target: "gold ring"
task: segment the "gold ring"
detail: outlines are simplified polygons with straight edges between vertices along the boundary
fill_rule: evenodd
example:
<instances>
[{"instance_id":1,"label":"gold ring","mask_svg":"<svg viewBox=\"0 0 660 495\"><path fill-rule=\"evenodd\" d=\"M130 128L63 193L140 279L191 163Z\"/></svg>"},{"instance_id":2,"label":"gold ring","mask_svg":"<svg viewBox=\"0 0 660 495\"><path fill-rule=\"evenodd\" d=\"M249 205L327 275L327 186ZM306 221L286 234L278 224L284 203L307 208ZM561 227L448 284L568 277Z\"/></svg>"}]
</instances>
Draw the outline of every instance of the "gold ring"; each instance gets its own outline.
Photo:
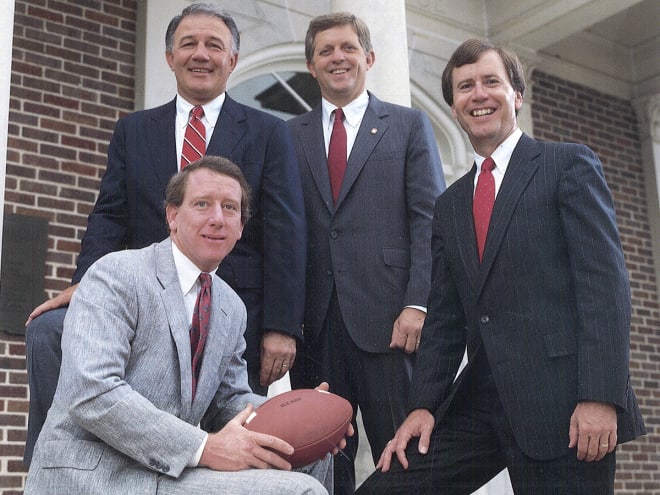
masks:
<instances>
[{"instance_id":1,"label":"gold ring","mask_svg":"<svg viewBox=\"0 0 660 495\"><path fill-rule=\"evenodd\" d=\"M609 447L609 444L607 443L600 443L600 447L604 447L605 448Z\"/></svg>"},{"instance_id":2,"label":"gold ring","mask_svg":"<svg viewBox=\"0 0 660 495\"><path fill-rule=\"evenodd\" d=\"M287 364L282 364L282 368L287 368L290 366Z\"/></svg>"}]
</instances>

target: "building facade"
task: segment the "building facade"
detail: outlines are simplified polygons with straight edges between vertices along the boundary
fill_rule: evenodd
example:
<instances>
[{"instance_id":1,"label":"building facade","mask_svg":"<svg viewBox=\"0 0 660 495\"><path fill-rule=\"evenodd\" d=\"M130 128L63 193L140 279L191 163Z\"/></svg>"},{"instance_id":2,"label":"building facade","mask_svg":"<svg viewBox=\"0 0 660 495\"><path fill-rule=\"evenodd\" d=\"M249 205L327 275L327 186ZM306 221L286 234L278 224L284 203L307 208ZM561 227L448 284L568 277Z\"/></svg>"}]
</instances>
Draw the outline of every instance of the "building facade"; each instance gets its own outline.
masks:
<instances>
[{"instance_id":1,"label":"building facade","mask_svg":"<svg viewBox=\"0 0 660 495\"><path fill-rule=\"evenodd\" d=\"M542 1L468 0L457 2L437 0L399 0L352 2L337 0L227 0L219 3L235 17L242 35L239 65L230 78L228 91L234 98L288 118L314 103L303 52L305 30L310 17L329 11L353 10L370 24L377 60L367 86L384 99L408 103L429 113L442 155L446 180L452 182L472 166L471 148L441 97L440 76L450 54L465 38L485 35L518 51L526 67L528 86L520 119L522 130L540 139L583 142L600 155L614 199L633 293L633 325L631 331L631 373L649 435L619 448L616 487L618 494L660 494L660 206L660 45L656 21L660 12L656 0L610 2L599 0L574 0L552 9ZM45 263L27 264L43 283L42 300L69 286L81 240L105 167L107 146L116 120L124 114L171 100L176 86L164 59L164 32L168 20L190 2L181 0L18 0L13 3L14 14L11 61L11 81L3 90L9 104L4 185L5 228L10 217L20 222L35 217L42 220L44 233L42 249ZM0 333L0 495L20 494L26 473L21 461L27 421L28 397L24 340L17 325ZM8 265L19 246L4 233L2 293L19 289ZM634 46L621 46L614 31L629 23L646 32ZM406 36L391 36L398 28Z\"/></svg>"}]
</instances>

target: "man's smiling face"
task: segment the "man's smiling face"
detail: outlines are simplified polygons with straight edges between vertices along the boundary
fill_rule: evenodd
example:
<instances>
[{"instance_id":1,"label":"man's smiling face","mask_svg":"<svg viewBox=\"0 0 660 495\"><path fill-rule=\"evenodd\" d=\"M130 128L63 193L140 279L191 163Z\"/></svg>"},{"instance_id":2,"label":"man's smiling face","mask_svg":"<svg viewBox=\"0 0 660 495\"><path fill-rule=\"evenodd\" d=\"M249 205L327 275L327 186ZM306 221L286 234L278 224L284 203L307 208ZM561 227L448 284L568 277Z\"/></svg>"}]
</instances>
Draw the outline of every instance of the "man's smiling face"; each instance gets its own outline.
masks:
<instances>
[{"instance_id":1,"label":"man's smiling face","mask_svg":"<svg viewBox=\"0 0 660 495\"><path fill-rule=\"evenodd\" d=\"M166 212L171 238L183 254L191 260L200 270L208 272L215 270L241 237L243 228L241 213L242 190L238 181L231 177L205 168L201 168L192 172L188 178L181 206L168 205Z\"/></svg>"},{"instance_id":2,"label":"man's smiling face","mask_svg":"<svg viewBox=\"0 0 660 495\"><path fill-rule=\"evenodd\" d=\"M454 68L452 74L452 91L453 97L452 114L467 134L476 152L487 157L517 128L516 112L522 105L522 95L513 88L500 55L495 50L488 50L483 53L475 63L469 64Z\"/></svg>"},{"instance_id":3,"label":"man's smiling face","mask_svg":"<svg viewBox=\"0 0 660 495\"><path fill-rule=\"evenodd\" d=\"M177 83L177 91L183 98L195 105L205 104L212 100L225 91L229 76L236 66L238 55L233 53L231 32L219 17L200 14L186 16L181 21L174 33L171 52L166 53L166 58L170 68L174 71Z\"/></svg>"},{"instance_id":4,"label":"man's smiling face","mask_svg":"<svg viewBox=\"0 0 660 495\"><path fill-rule=\"evenodd\" d=\"M342 107L351 102L366 89L366 73L374 63L375 57L374 52L366 53L360 43L357 34L352 25L347 24L333 27L317 33L314 39L314 49L312 59L308 64L308 68L313 77L317 79L323 97L337 106Z\"/></svg>"}]
</instances>

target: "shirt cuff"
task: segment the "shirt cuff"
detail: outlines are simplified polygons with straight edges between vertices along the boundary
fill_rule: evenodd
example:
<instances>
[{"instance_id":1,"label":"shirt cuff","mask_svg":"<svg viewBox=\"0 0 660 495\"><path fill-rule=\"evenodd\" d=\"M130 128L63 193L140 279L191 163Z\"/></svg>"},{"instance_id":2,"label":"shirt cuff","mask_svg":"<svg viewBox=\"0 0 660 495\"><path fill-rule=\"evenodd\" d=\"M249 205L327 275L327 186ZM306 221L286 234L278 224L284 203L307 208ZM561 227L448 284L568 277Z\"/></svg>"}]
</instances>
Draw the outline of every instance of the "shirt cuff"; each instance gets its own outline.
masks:
<instances>
[{"instance_id":1,"label":"shirt cuff","mask_svg":"<svg viewBox=\"0 0 660 495\"><path fill-rule=\"evenodd\" d=\"M198 465L207 442L208 438L208 433L207 433L204 438L200 446L191 460L188 462L187 466L190 467L197 467Z\"/></svg>"},{"instance_id":2,"label":"shirt cuff","mask_svg":"<svg viewBox=\"0 0 660 495\"><path fill-rule=\"evenodd\" d=\"M427 313L427 308L423 306L411 305L405 306L407 308L411 308L416 309L425 313Z\"/></svg>"}]
</instances>

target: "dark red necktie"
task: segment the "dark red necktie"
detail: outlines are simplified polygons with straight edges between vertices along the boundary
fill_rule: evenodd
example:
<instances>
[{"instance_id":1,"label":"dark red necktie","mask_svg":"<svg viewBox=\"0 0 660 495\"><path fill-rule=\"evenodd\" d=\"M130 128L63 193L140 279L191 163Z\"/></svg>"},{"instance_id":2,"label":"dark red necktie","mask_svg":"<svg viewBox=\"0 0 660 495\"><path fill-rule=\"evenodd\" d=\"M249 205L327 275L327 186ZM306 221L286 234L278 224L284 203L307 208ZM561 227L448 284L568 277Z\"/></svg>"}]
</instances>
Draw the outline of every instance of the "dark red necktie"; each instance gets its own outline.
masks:
<instances>
[{"instance_id":1,"label":"dark red necktie","mask_svg":"<svg viewBox=\"0 0 660 495\"><path fill-rule=\"evenodd\" d=\"M206 131L203 123L201 120L205 112L201 106L195 106L191 111L190 118L184 136L181 160L181 169L205 155L206 148Z\"/></svg>"},{"instance_id":2,"label":"dark red necktie","mask_svg":"<svg viewBox=\"0 0 660 495\"><path fill-rule=\"evenodd\" d=\"M330 138L328 154L328 165L333 201L336 203L344 176L347 163L347 137L345 128L343 123L344 115L341 107L333 111L335 115L332 133Z\"/></svg>"},{"instance_id":3,"label":"dark red necktie","mask_svg":"<svg viewBox=\"0 0 660 495\"><path fill-rule=\"evenodd\" d=\"M190 335L192 362L192 398L195 396L197 382L201 366L205 343L209 330L211 310L211 294L212 276L207 273L201 273L199 277L201 287L198 293L193 313L193 317L190 331Z\"/></svg>"},{"instance_id":4,"label":"dark red necktie","mask_svg":"<svg viewBox=\"0 0 660 495\"><path fill-rule=\"evenodd\" d=\"M479 261L482 262L485 244L490 220L495 199L495 182L492 173L496 163L489 156L483 163L476 187L473 200L473 213L476 237L479 256Z\"/></svg>"}]
</instances>

